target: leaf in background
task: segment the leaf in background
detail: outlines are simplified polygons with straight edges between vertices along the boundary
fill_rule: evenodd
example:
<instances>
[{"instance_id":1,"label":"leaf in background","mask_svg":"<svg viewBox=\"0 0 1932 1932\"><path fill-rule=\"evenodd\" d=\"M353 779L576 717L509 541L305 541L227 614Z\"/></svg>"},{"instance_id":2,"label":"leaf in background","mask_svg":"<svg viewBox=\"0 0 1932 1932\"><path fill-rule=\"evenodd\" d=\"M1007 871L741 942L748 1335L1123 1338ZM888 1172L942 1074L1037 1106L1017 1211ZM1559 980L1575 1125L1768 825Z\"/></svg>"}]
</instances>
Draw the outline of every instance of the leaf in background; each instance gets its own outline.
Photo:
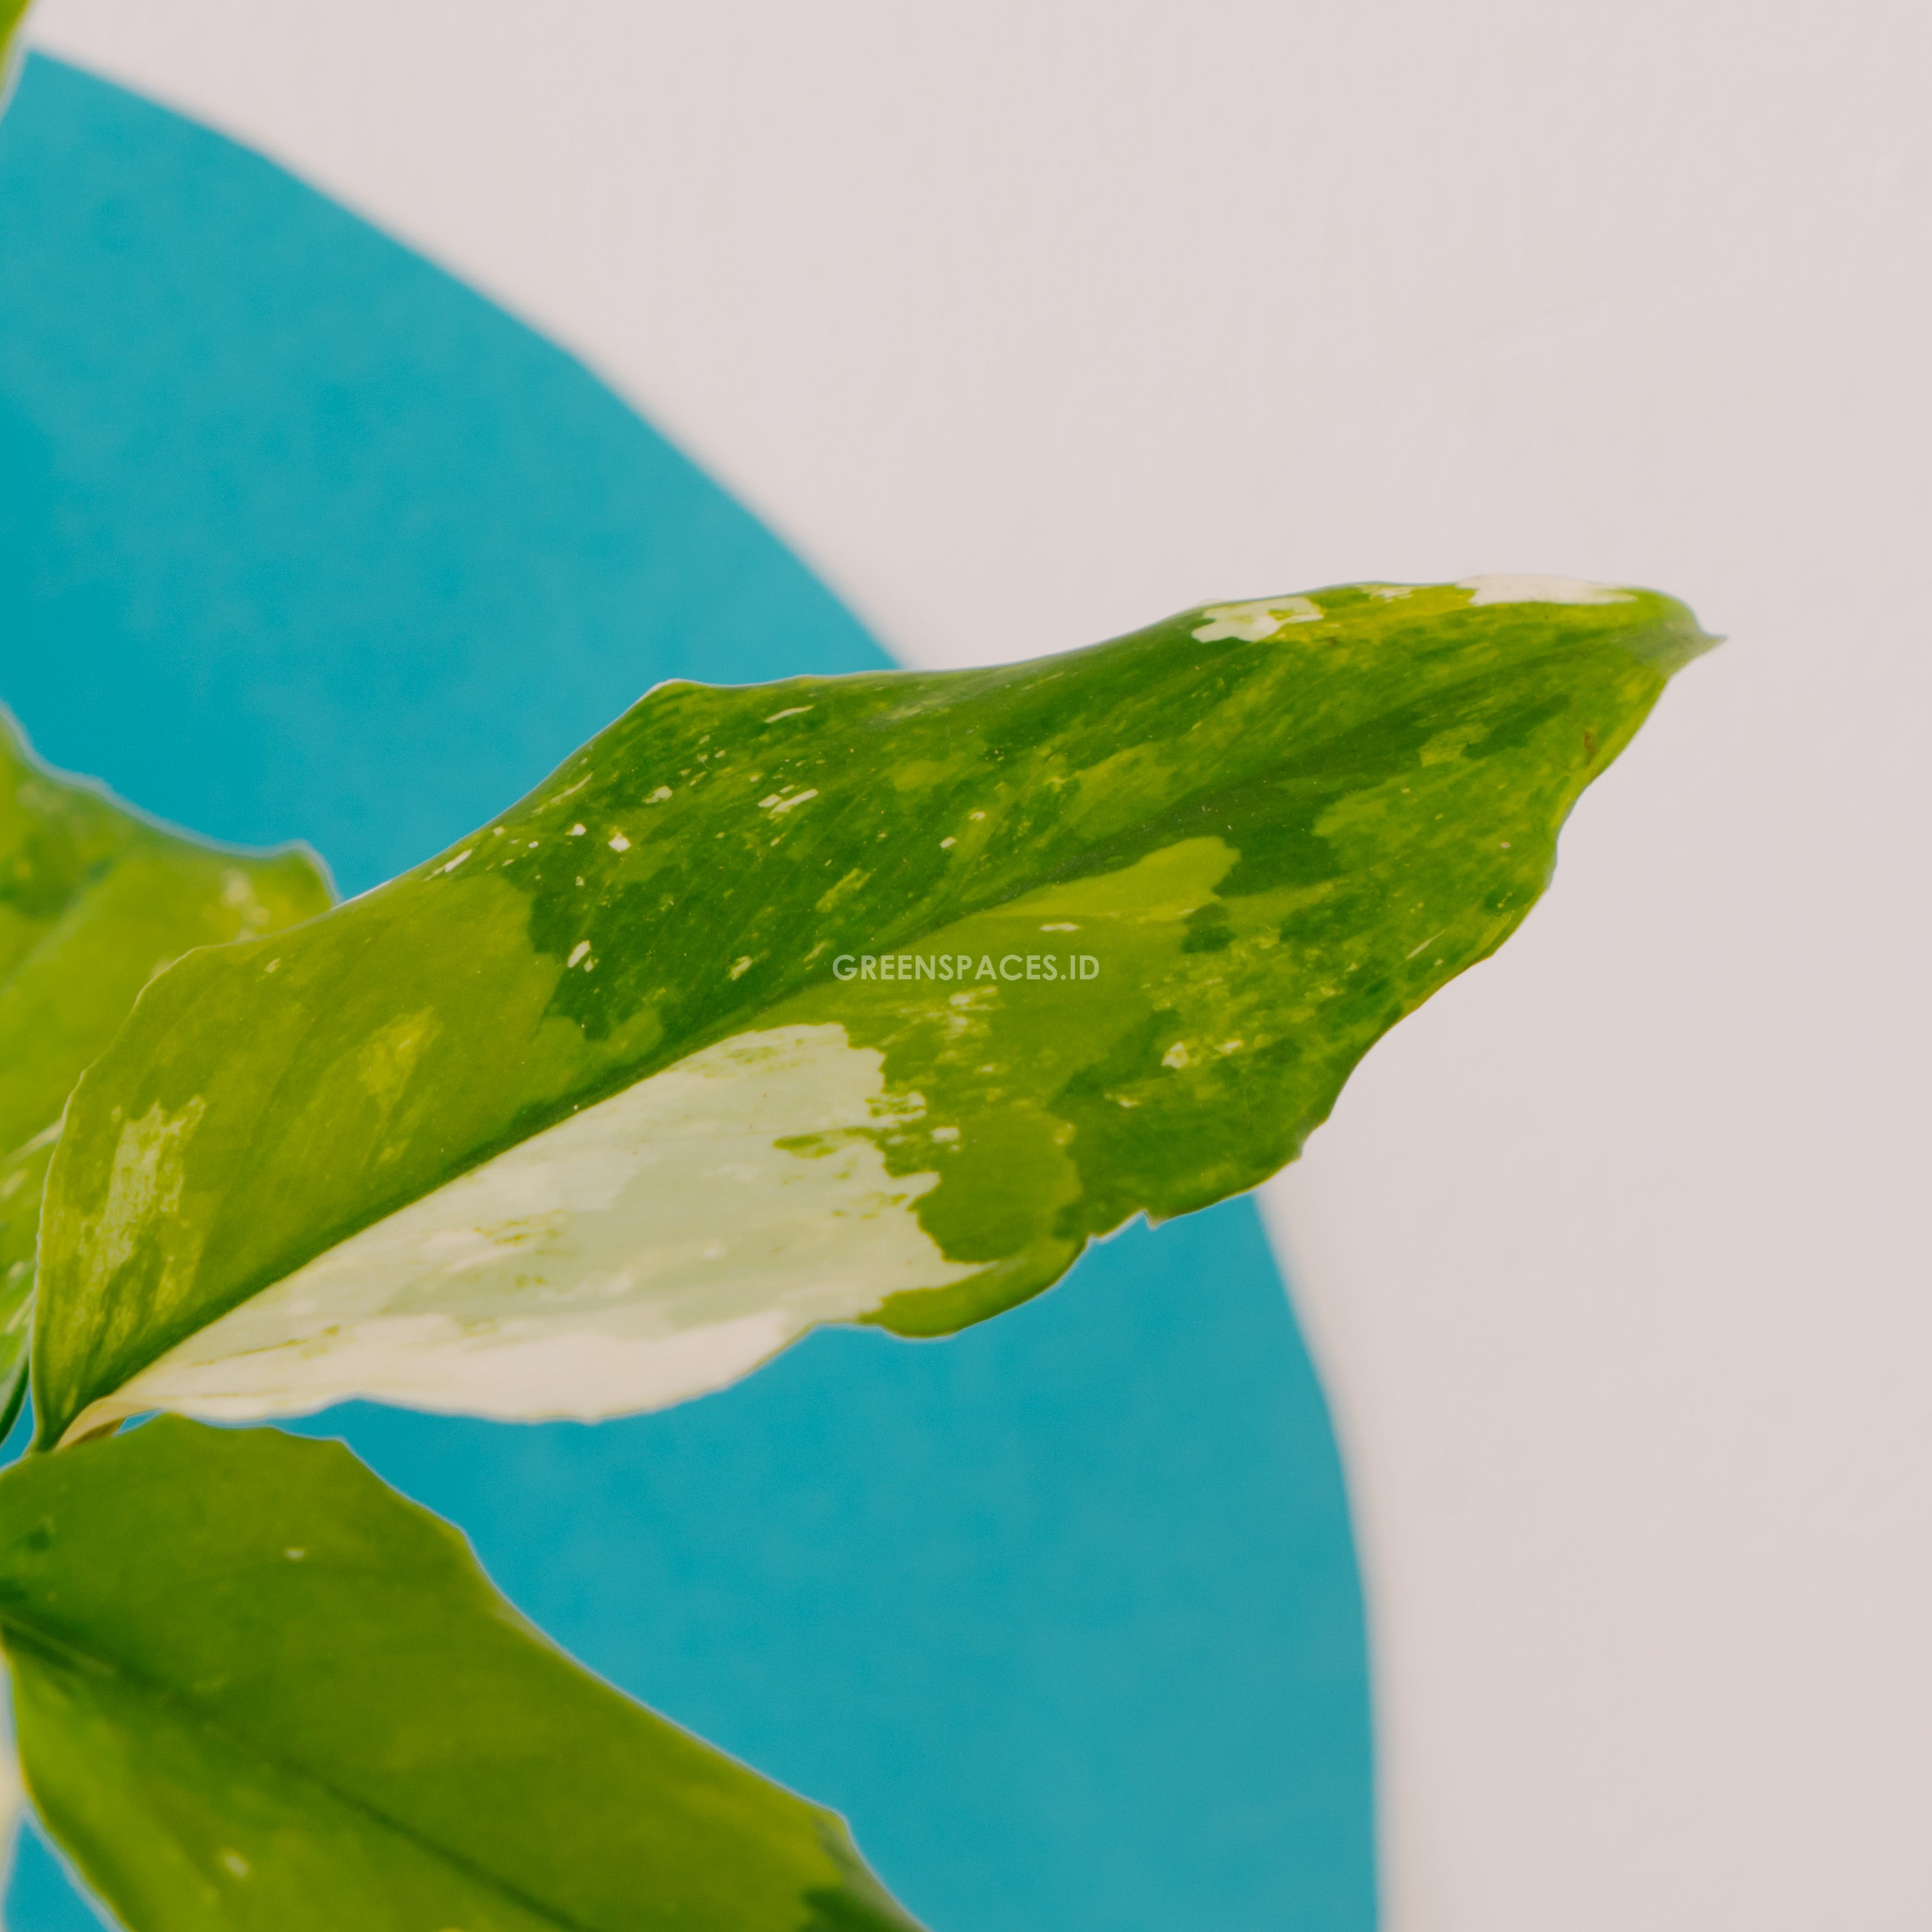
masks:
<instances>
[{"instance_id":1,"label":"leaf in background","mask_svg":"<svg viewBox=\"0 0 1932 1932\"><path fill-rule=\"evenodd\" d=\"M24 22L32 0L0 0L0 114L4 114L17 80L25 53Z\"/></svg>"},{"instance_id":2,"label":"leaf in background","mask_svg":"<svg viewBox=\"0 0 1932 1932\"><path fill-rule=\"evenodd\" d=\"M11 1668L21 1762L36 1807L84 1876L135 1932L221 1928L272 1932L908 1932L911 1924L869 1876L837 1816L784 1791L618 1693L560 1652L494 1590L456 1529L390 1490L342 1447L265 1431L229 1432L169 1418L60 1457L32 1457L0 1476L0 1633Z\"/></svg>"},{"instance_id":3,"label":"leaf in background","mask_svg":"<svg viewBox=\"0 0 1932 1932\"><path fill-rule=\"evenodd\" d=\"M115 802L99 787L56 776L33 760L4 712L0 710L0 1411L1 1434L20 1393L41 1186L68 1097L81 1072L115 1035L146 983L188 948L262 934L326 909L333 896L316 862L298 850L257 855L220 849L165 830Z\"/></svg>"},{"instance_id":4,"label":"leaf in background","mask_svg":"<svg viewBox=\"0 0 1932 1932\"><path fill-rule=\"evenodd\" d=\"M656 688L521 803L443 856L281 939L194 956L164 976L77 1094L50 1178L34 1395L50 1444L156 1406L234 1419L310 1408L354 1394L505 1417L606 1414L672 1402L729 1382L818 1322L867 1319L906 1335L953 1330L1037 1292L1136 1211L1171 1217L1254 1186L1295 1156L1361 1054L1394 1022L1502 941L1544 887L1562 819L1705 637L1671 599L1558 580L1491 578L1453 586L1358 586L1197 610L1092 650L990 670Z\"/></svg>"}]
</instances>

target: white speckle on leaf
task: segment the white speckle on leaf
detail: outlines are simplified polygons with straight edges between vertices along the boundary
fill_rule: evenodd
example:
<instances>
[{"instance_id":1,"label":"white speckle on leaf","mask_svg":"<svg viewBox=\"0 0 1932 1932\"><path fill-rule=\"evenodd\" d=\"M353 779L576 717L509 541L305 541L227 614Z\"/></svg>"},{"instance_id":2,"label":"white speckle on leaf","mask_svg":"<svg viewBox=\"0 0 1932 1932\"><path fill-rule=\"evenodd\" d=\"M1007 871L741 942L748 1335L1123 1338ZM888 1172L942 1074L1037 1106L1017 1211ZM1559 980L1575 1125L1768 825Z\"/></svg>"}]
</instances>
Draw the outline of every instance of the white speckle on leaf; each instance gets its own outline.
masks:
<instances>
[{"instance_id":1,"label":"white speckle on leaf","mask_svg":"<svg viewBox=\"0 0 1932 1932\"><path fill-rule=\"evenodd\" d=\"M933 1141L943 1143L957 1143L961 1137L960 1130L956 1126L942 1126L932 1129L930 1137Z\"/></svg>"},{"instance_id":2,"label":"white speckle on leaf","mask_svg":"<svg viewBox=\"0 0 1932 1932\"><path fill-rule=\"evenodd\" d=\"M1162 1064L1172 1069L1185 1069L1190 1063L1188 1048L1186 1042L1177 1042L1168 1049L1162 1057Z\"/></svg>"},{"instance_id":3,"label":"white speckle on leaf","mask_svg":"<svg viewBox=\"0 0 1932 1932\"><path fill-rule=\"evenodd\" d=\"M446 874L452 872L470 856L474 848L466 848L440 868L441 872Z\"/></svg>"},{"instance_id":4,"label":"white speckle on leaf","mask_svg":"<svg viewBox=\"0 0 1932 1932\"><path fill-rule=\"evenodd\" d=\"M608 842L609 848L620 853L627 850L631 848L631 842L622 831L614 832Z\"/></svg>"},{"instance_id":5,"label":"white speckle on leaf","mask_svg":"<svg viewBox=\"0 0 1932 1932\"><path fill-rule=\"evenodd\" d=\"M1413 948L1405 956L1406 959L1414 958L1442 936L1442 931L1447 929L1441 929L1429 936Z\"/></svg>"},{"instance_id":6,"label":"white speckle on leaf","mask_svg":"<svg viewBox=\"0 0 1932 1932\"><path fill-rule=\"evenodd\" d=\"M818 796L818 789L812 788L798 793L788 798L774 794L760 802L760 809L770 809L776 815L782 814Z\"/></svg>"},{"instance_id":7,"label":"white speckle on leaf","mask_svg":"<svg viewBox=\"0 0 1932 1932\"><path fill-rule=\"evenodd\" d=\"M653 804L665 801L673 796L673 789L667 785L661 785L647 796L644 802L647 804Z\"/></svg>"},{"instance_id":8,"label":"white speckle on leaf","mask_svg":"<svg viewBox=\"0 0 1932 1932\"><path fill-rule=\"evenodd\" d=\"M983 810L975 809L969 813L969 818L975 821L983 820L987 815Z\"/></svg>"},{"instance_id":9,"label":"white speckle on leaf","mask_svg":"<svg viewBox=\"0 0 1932 1932\"><path fill-rule=\"evenodd\" d=\"M566 836L573 838L586 835L586 828L584 824L579 822L572 824L568 829Z\"/></svg>"},{"instance_id":10,"label":"white speckle on leaf","mask_svg":"<svg viewBox=\"0 0 1932 1932\"><path fill-rule=\"evenodd\" d=\"M950 849L956 844L956 837L950 836L940 842L940 849L944 850Z\"/></svg>"},{"instance_id":11,"label":"white speckle on leaf","mask_svg":"<svg viewBox=\"0 0 1932 1932\"><path fill-rule=\"evenodd\" d=\"M742 956L734 962L729 972L729 977L734 981L739 978L750 968L754 962L751 956Z\"/></svg>"},{"instance_id":12,"label":"white speckle on leaf","mask_svg":"<svg viewBox=\"0 0 1932 1932\"><path fill-rule=\"evenodd\" d=\"M1393 584L1378 584L1367 586L1370 595L1383 600L1393 601L1406 598L1412 595L1416 586L1411 585Z\"/></svg>"},{"instance_id":13,"label":"white speckle on leaf","mask_svg":"<svg viewBox=\"0 0 1932 1932\"><path fill-rule=\"evenodd\" d=\"M1633 601L1628 591L1586 580L1559 577L1502 574L1490 574L1460 580L1456 586L1472 592L1469 607L1522 603L1542 603L1574 605L1608 604Z\"/></svg>"},{"instance_id":14,"label":"white speckle on leaf","mask_svg":"<svg viewBox=\"0 0 1932 1932\"><path fill-rule=\"evenodd\" d=\"M1056 922L1043 924L1040 929L1043 932L1078 932L1080 928L1077 923L1071 922Z\"/></svg>"},{"instance_id":15,"label":"white speckle on leaf","mask_svg":"<svg viewBox=\"0 0 1932 1932\"><path fill-rule=\"evenodd\" d=\"M1202 614L1209 620L1190 633L1196 640L1210 643L1232 638L1258 643L1271 638L1286 625L1318 620L1323 614L1319 607L1306 596L1253 600L1243 603L1205 607Z\"/></svg>"},{"instance_id":16,"label":"white speckle on leaf","mask_svg":"<svg viewBox=\"0 0 1932 1932\"><path fill-rule=\"evenodd\" d=\"M802 715L814 708L811 704L783 710L767 717L764 722L770 724L793 716Z\"/></svg>"},{"instance_id":17,"label":"white speckle on leaf","mask_svg":"<svg viewBox=\"0 0 1932 1932\"><path fill-rule=\"evenodd\" d=\"M566 959L566 968L574 968L590 950L590 942L586 939L579 940L573 947Z\"/></svg>"},{"instance_id":18,"label":"white speckle on leaf","mask_svg":"<svg viewBox=\"0 0 1932 1932\"><path fill-rule=\"evenodd\" d=\"M239 1852L232 1849L224 1849L219 1854L220 1862L232 1875L238 1879L250 1876L251 1868L248 1860Z\"/></svg>"},{"instance_id":19,"label":"white speckle on leaf","mask_svg":"<svg viewBox=\"0 0 1932 1932\"><path fill-rule=\"evenodd\" d=\"M306 1548L301 1546L289 1546L284 1550L284 1556L286 1559L291 1562L298 1562L304 1559L308 1553Z\"/></svg>"},{"instance_id":20,"label":"white speckle on leaf","mask_svg":"<svg viewBox=\"0 0 1932 1932\"><path fill-rule=\"evenodd\" d=\"M282 962L279 957L266 963L263 969L265 975L272 974L278 970Z\"/></svg>"}]
</instances>

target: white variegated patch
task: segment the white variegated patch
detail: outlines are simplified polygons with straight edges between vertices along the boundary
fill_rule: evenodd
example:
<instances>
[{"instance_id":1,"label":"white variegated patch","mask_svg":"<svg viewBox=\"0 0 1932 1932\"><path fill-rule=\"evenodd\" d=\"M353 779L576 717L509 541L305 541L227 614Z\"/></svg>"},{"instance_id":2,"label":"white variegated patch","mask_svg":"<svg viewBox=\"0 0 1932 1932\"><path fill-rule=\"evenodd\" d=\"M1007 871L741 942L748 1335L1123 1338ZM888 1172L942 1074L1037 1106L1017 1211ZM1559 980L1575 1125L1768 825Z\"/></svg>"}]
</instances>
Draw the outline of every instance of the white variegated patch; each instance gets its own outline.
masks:
<instances>
[{"instance_id":1,"label":"white variegated patch","mask_svg":"<svg viewBox=\"0 0 1932 1932\"><path fill-rule=\"evenodd\" d=\"M1204 608L1202 614L1209 621L1194 628L1190 634L1198 641L1211 642L1233 639L1258 643L1271 638L1286 625L1319 620L1323 614L1316 602L1306 596L1292 596Z\"/></svg>"},{"instance_id":2,"label":"white variegated patch","mask_svg":"<svg viewBox=\"0 0 1932 1932\"><path fill-rule=\"evenodd\" d=\"M1504 574L1490 574L1460 580L1456 586L1471 591L1470 607L1519 603L1545 603L1563 604L1609 604L1631 601L1627 591L1587 580L1558 577Z\"/></svg>"},{"instance_id":3,"label":"white variegated patch","mask_svg":"<svg viewBox=\"0 0 1932 1932\"><path fill-rule=\"evenodd\" d=\"M160 1408L220 1421L304 1412L355 1396L507 1419L592 1418L659 1408L730 1384L817 1324L853 1318L898 1292L950 1286L977 1270L947 1260L916 1220L914 1203L938 1181L934 1172L890 1175L874 1135L922 1117L919 1096L887 1096L880 1053L851 1046L842 1026L823 1024L749 1033L718 1044L542 1132L342 1243L179 1345L76 1420L69 1440L126 1416Z\"/></svg>"}]
</instances>

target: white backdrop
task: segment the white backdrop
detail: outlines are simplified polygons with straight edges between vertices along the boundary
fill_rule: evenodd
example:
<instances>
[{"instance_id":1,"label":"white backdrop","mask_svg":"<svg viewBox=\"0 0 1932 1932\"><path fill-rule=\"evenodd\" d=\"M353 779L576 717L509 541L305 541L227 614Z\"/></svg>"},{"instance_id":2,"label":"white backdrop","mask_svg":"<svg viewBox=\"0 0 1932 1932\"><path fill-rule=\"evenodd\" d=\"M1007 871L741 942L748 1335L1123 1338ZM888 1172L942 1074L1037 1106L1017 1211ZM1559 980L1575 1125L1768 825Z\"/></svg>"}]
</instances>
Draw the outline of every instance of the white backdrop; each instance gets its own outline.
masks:
<instances>
[{"instance_id":1,"label":"white backdrop","mask_svg":"<svg viewBox=\"0 0 1932 1932\"><path fill-rule=\"evenodd\" d=\"M1932 1265L1926 1258L1928 623L1924 581L1932 490L1932 16L1919 0L1484 0L1411 4L700 0L338 0L325 9L235 0L45 0L38 42L202 118L279 159L575 349L770 518L908 659L964 664L1083 644L1188 604L1341 581L1520 569L1653 584L1684 596L1732 644L1692 670L1566 832L1558 887L1515 942L1379 1048L1270 1207L1339 1412L1373 1598L1390 1924L1399 1932L1706 1932L1932 1924Z\"/></svg>"}]
</instances>

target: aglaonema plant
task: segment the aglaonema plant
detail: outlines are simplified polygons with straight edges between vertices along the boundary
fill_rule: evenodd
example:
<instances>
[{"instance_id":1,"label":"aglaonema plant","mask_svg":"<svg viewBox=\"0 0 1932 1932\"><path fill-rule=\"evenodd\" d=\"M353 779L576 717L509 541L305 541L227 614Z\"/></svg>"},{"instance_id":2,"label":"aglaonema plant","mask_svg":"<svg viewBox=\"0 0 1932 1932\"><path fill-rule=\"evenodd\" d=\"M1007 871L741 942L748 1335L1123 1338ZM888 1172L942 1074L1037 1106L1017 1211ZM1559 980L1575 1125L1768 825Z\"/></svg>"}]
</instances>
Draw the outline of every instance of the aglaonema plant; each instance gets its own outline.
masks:
<instances>
[{"instance_id":1,"label":"aglaonema plant","mask_svg":"<svg viewBox=\"0 0 1932 1932\"><path fill-rule=\"evenodd\" d=\"M32 1450L0 1478L0 1618L26 1781L48 1832L128 1926L464 1932L851 1932L912 1924L862 1865L842 1822L656 1717L569 1661L496 1594L455 1530L389 1490L340 1446L237 1424L362 1397L513 1420L647 1411L728 1384L821 1322L940 1337L1040 1293L1108 1232L1199 1209L1256 1186L1293 1158L1378 1036L1508 936L1547 884L1562 820L1705 639L1683 606L1658 594L1539 578L1364 585L1198 609L1093 649L997 669L657 688L500 818L386 886L328 911L305 861L212 854L19 765L0 839L0 1031L17 1203L40 1198L8 1222L16 1306L32 1292ZM37 1071L24 1011L87 1012ZM82 865L87 839L152 866L154 892L109 903L130 858ZM90 918L99 939L84 970L58 961Z\"/></svg>"}]
</instances>

